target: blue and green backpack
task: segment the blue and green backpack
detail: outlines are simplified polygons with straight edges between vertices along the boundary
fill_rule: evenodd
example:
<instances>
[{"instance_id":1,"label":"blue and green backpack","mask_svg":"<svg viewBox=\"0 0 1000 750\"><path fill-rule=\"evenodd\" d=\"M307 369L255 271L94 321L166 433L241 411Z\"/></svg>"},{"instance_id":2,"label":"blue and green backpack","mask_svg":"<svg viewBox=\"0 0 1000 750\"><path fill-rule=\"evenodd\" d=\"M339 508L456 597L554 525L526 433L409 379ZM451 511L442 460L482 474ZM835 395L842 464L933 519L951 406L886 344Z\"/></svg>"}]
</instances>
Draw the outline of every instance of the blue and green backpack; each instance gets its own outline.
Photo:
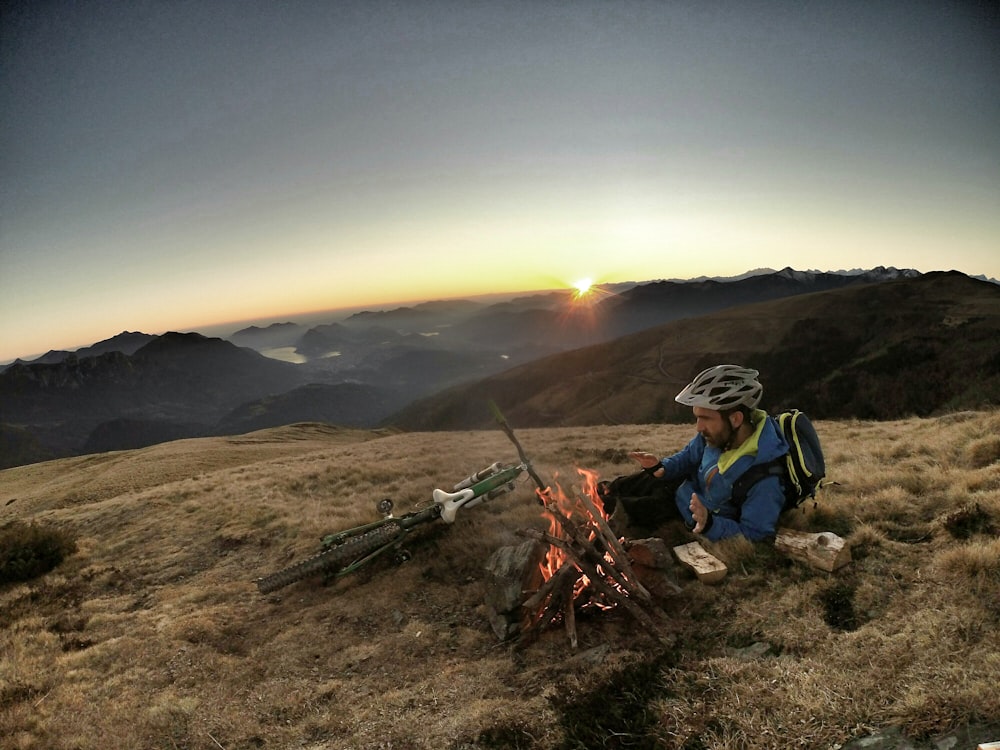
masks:
<instances>
[{"instance_id":1,"label":"blue and green backpack","mask_svg":"<svg viewBox=\"0 0 1000 750\"><path fill-rule=\"evenodd\" d=\"M822 486L826 475L825 461L819 437L809 418L799 410L795 409L773 415L789 446L789 453L770 462L753 466L733 483L732 499L738 506L743 504L751 487L766 476L779 476L786 497L783 512L797 507L810 498L815 498L817 490Z\"/></svg>"}]
</instances>

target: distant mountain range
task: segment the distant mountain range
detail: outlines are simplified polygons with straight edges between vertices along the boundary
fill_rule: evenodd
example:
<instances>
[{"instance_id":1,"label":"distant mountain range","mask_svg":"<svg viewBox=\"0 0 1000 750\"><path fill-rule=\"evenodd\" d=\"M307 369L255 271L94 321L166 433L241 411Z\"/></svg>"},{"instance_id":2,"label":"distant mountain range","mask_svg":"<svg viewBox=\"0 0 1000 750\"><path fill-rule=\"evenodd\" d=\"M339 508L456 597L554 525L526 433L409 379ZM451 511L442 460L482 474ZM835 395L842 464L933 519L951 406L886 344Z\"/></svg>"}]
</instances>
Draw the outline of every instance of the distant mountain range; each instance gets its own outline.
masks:
<instances>
[{"instance_id":1,"label":"distant mountain range","mask_svg":"<svg viewBox=\"0 0 1000 750\"><path fill-rule=\"evenodd\" d=\"M488 429L492 420L485 404L494 399L512 422L525 427L690 421L690 410L674 402L673 397L700 369L724 362L741 363L759 369L764 387L763 407L773 411L797 407L819 418L889 419L1000 405L1000 287L952 271L749 304L669 323L597 345L555 355L414 402L392 418L395 426L408 430Z\"/></svg>"},{"instance_id":2,"label":"distant mountain range","mask_svg":"<svg viewBox=\"0 0 1000 750\"><path fill-rule=\"evenodd\" d=\"M701 364L727 360L752 361L767 377L765 384L772 399L792 399L826 416L884 417L926 413L950 404L997 403L991 379L996 371L999 287L955 273L922 275L915 271L878 268L862 273L762 272L731 281L645 282L600 289L589 302L575 301L569 292L541 293L489 304L473 300L434 302L387 311L359 313L340 321L308 328L291 322L243 329L224 340L194 333L154 335L128 332L75 352L52 352L32 362L15 362L0 373L0 467L82 453L138 447L181 437L238 433L300 421L323 421L354 428L394 424L410 429L445 429L487 425L486 399L509 400L505 408L522 424L582 424L687 418L672 407L672 395ZM957 392L959 380L938 372L958 349L972 357L976 386ZM934 371L934 393L915 400L911 379L917 363ZM905 372L911 377L890 388L886 384Z\"/></svg>"},{"instance_id":3,"label":"distant mountain range","mask_svg":"<svg viewBox=\"0 0 1000 750\"><path fill-rule=\"evenodd\" d=\"M94 447L94 439L103 449L139 446L158 442L166 434L172 438L207 434L213 424L242 403L272 392L283 392L302 384L301 373L291 364L269 359L253 351L194 333L169 333L154 337L131 354L112 350L82 358L72 354L61 361L11 365L0 376L0 423L28 432L50 456L74 455ZM5 457L24 453L6 444ZM124 334L127 345L135 341L135 334Z\"/></svg>"},{"instance_id":4,"label":"distant mountain range","mask_svg":"<svg viewBox=\"0 0 1000 750\"><path fill-rule=\"evenodd\" d=\"M527 295L491 304L468 300L435 301L384 311L363 311L338 322L310 327L290 322L243 328L225 338L236 345L251 348L274 358L310 364L310 370L370 377L369 357L384 359L385 350L414 349L437 350L459 346L503 356L495 365L502 370L517 362L613 338L647 327L744 303L921 275L915 270L879 267L864 271L856 270L832 272L758 269L730 278L632 282L599 286L587 305L577 302L571 289ZM17 360L1 369L19 364L57 364L72 356L81 359L110 352L132 355L156 336L126 331L114 337L75 351L52 350L34 360Z\"/></svg>"},{"instance_id":5,"label":"distant mountain range","mask_svg":"<svg viewBox=\"0 0 1000 750\"><path fill-rule=\"evenodd\" d=\"M496 371L549 354L605 341L669 321L724 309L735 305L920 275L918 271L879 267L865 272L801 272L788 268L778 271L759 270L730 280L651 281L597 287L592 299L582 303L571 290L530 295L488 305L466 300L430 302L386 311L356 313L339 323L306 329L289 323L243 329L229 337L233 342L262 351L283 348L317 368L347 373L356 368L358 377L370 378L369 357L382 360L385 351L399 348L433 350L462 348L468 352L493 353Z\"/></svg>"},{"instance_id":6,"label":"distant mountain range","mask_svg":"<svg viewBox=\"0 0 1000 750\"><path fill-rule=\"evenodd\" d=\"M54 364L59 363L71 357L79 359L115 352L131 355L137 351L143 346L156 338L154 335L137 332L122 331L122 333L87 347L81 348L74 351L58 350L51 350L45 354L33 360L24 360L18 359L11 363L0 368L0 370L16 364Z\"/></svg>"}]
</instances>

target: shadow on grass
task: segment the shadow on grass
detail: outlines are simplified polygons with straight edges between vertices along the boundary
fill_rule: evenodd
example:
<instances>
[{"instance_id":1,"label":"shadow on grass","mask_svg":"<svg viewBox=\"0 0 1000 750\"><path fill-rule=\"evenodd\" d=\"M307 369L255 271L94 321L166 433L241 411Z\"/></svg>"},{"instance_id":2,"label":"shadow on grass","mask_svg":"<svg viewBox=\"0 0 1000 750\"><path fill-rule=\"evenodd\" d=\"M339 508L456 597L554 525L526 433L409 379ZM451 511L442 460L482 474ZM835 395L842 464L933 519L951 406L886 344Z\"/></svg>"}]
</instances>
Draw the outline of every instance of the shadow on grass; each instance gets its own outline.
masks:
<instances>
[{"instance_id":1,"label":"shadow on grass","mask_svg":"<svg viewBox=\"0 0 1000 750\"><path fill-rule=\"evenodd\" d=\"M662 747L650 732L658 719L650 704L666 694L667 688L662 676L663 670L675 666L675 654L663 652L651 660L629 666L613 674L608 680L585 693L577 695L559 695L551 699L564 730L565 739L559 750L581 750L596 748L643 750Z\"/></svg>"}]
</instances>

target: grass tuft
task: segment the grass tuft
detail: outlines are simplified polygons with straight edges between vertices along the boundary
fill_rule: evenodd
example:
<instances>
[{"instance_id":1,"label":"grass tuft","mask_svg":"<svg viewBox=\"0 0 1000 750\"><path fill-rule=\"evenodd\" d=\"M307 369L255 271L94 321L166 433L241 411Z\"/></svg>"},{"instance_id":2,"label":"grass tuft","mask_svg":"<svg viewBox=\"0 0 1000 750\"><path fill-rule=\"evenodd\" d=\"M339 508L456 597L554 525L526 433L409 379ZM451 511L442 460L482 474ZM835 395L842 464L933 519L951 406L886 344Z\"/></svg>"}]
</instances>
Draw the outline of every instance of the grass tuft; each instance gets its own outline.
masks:
<instances>
[{"instance_id":1,"label":"grass tuft","mask_svg":"<svg viewBox=\"0 0 1000 750\"><path fill-rule=\"evenodd\" d=\"M976 541L942 552L938 557L938 566L953 584L969 591L984 603L993 603L1000 613L1000 539L995 538L990 540Z\"/></svg>"},{"instance_id":2,"label":"grass tuft","mask_svg":"<svg viewBox=\"0 0 1000 750\"><path fill-rule=\"evenodd\" d=\"M991 435L970 442L966 449L966 460L969 466L973 468L984 468L992 464L1000 462L1000 436L996 435Z\"/></svg>"},{"instance_id":3,"label":"grass tuft","mask_svg":"<svg viewBox=\"0 0 1000 750\"><path fill-rule=\"evenodd\" d=\"M953 538L965 540L976 534L996 535L997 527L989 513L978 503L971 503L947 514L943 520L943 525Z\"/></svg>"},{"instance_id":4,"label":"grass tuft","mask_svg":"<svg viewBox=\"0 0 1000 750\"><path fill-rule=\"evenodd\" d=\"M481 731L476 739L476 747L485 749L522 750L531 750L537 745L531 732L533 727L523 722L497 724Z\"/></svg>"},{"instance_id":5,"label":"grass tuft","mask_svg":"<svg viewBox=\"0 0 1000 750\"><path fill-rule=\"evenodd\" d=\"M69 533L45 524L37 523L27 523L15 520L0 528L0 584L28 581L44 574L52 570L77 549L75 539Z\"/></svg>"}]
</instances>

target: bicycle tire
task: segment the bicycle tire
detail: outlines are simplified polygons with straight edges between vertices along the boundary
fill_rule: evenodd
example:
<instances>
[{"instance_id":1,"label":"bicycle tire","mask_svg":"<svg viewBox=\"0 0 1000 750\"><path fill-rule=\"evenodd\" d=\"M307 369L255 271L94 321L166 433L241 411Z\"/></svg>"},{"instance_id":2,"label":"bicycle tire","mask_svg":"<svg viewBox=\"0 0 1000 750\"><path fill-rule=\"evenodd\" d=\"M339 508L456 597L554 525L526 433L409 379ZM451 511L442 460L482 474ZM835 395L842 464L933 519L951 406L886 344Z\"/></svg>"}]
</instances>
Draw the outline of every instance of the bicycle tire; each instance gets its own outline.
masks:
<instances>
[{"instance_id":1,"label":"bicycle tire","mask_svg":"<svg viewBox=\"0 0 1000 750\"><path fill-rule=\"evenodd\" d=\"M341 543L310 558L257 580L257 586L261 594L267 594L313 575L324 573L333 574L350 563L376 550L402 534L403 530L398 523L388 523L364 533L347 539Z\"/></svg>"}]
</instances>

